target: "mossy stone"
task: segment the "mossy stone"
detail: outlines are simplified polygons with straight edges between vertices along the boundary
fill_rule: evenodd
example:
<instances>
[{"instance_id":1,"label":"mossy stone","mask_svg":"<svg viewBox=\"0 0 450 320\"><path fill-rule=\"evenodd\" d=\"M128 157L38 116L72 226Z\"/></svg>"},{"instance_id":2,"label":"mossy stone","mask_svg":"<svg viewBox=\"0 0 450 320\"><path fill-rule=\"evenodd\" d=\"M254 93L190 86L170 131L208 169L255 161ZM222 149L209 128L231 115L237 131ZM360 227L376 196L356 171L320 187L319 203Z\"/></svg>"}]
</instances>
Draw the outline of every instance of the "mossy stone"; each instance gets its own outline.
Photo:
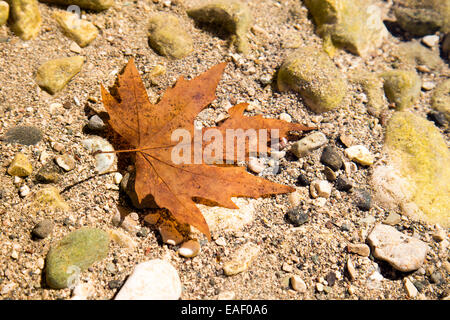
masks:
<instances>
[{"instance_id":1,"label":"mossy stone","mask_svg":"<svg viewBox=\"0 0 450 320\"><path fill-rule=\"evenodd\" d=\"M71 5L75 5L83 9L86 9L96 11L102 11L107 9L113 6L115 1L116 0L39 0L42 2L55 4L62 5L67 7Z\"/></svg>"},{"instance_id":2,"label":"mossy stone","mask_svg":"<svg viewBox=\"0 0 450 320\"><path fill-rule=\"evenodd\" d=\"M418 41L412 40L414 41L404 42L400 44L393 54L397 60L395 63L397 69L403 69L414 70L417 65L424 65L428 66L431 70L440 70L444 66L444 62L440 57L438 53L427 48L422 45Z\"/></svg>"},{"instance_id":3,"label":"mossy stone","mask_svg":"<svg viewBox=\"0 0 450 320\"><path fill-rule=\"evenodd\" d=\"M420 209L423 213L423 219L433 223L438 223L444 226L450 226L450 212L447 207L450 201L450 152L443 137L433 123L408 111L394 113L387 125L385 140L385 144L394 166L406 180L409 188L412 192L412 200Z\"/></svg>"},{"instance_id":4,"label":"mossy stone","mask_svg":"<svg viewBox=\"0 0 450 320\"><path fill-rule=\"evenodd\" d=\"M12 29L16 35L20 37L23 40L29 40L35 37L39 33L42 21L39 9L37 0L10 0L11 11L10 13L12 21Z\"/></svg>"},{"instance_id":5,"label":"mossy stone","mask_svg":"<svg viewBox=\"0 0 450 320\"><path fill-rule=\"evenodd\" d=\"M384 89L386 96L390 102L395 103L398 110L403 110L411 107L415 102L419 98L421 89L421 80L415 71L407 70L392 70L382 74L384 81Z\"/></svg>"},{"instance_id":6,"label":"mossy stone","mask_svg":"<svg viewBox=\"0 0 450 320\"><path fill-rule=\"evenodd\" d=\"M333 53L332 46L343 48L357 55L364 56L368 54L380 46L389 33L382 21L380 8L364 0L305 0L304 2L312 16L317 27L317 31L324 40L324 47L328 48L327 52Z\"/></svg>"},{"instance_id":7,"label":"mossy stone","mask_svg":"<svg viewBox=\"0 0 450 320\"><path fill-rule=\"evenodd\" d=\"M152 16L149 21L149 43L153 50L154 50L159 54L174 59L180 59L185 57L193 51L193 41L190 35L185 31L177 18L170 14L160 13Z\"/></svg>"},{"instance_id":8,"label":"mossy stone","mask_svg":"<svg viewBox=\"0 0 450 320\"><path fill-rule=\"evenodd\" d=\"M214 1L211 3L187 10L187 14L196 21L202 23L220 26L233 35L233 42L235 43L237 51L241 53L247 53L249 50L247 35L253 21L251 13L248 7L240 1L232 0L228 1Z\"/></svg>"},{"instance_id":9,"label":"mossy stone","mask_svg":"<svg viewBox=\"0 0 450 320\"><path fill-rule=\"evenodd\" d=\"M97 37L99 32L97 28L90 22L86 20L81 19L80 20L76 14L66 11L60 11L62 12L57 12L53 15L63 31L63 33L73 40L81 47L85 47L91 43Z\"/></svg>"},{"instance_id":10,"label":"mossy stone","mask_svg":"<svg viewBox=\"0 0 450 320\"><path fill-rule=\"evenodd\" d=\"M401 28L406 31L415 36L422 36L434 33L439 30L446 32L450 31L450 2L446 0L395 0L394 3L393 11Z\"/></svg>"},{"instance_id":11,"label":"mossy stone","mask_svg":"<svg viewBox=\"0 0 450 320\"><path fill-rule=\"evenodd\" d=\"M70 57L51 60L45 63L38 68L36 77L36 81L39 86L43 89L47 91L51 94L55 94L64 88L67 84L76 74L80 72L86 58L82 56L73 56L75 57Z\"/></svg>"},{"instance_id":12,"label":"mossy stone","mask_svg":"<svg viewBox=\"0 0 450 320\"><path fill-rule=\"evenodd\" d=\"M292 89L300 93L306 104L310 109L317 113L321 113L331 110L340 106L347 93L347 81L326 53L313 47L304 47L297 50L284 61L278 73L277 83L280 91L284 91Z\"/></svg>"},{"instance_id":13,"label":"mossy stone","mask_svg":"<svg viewBox=\"0 0 450 320\"><path fill-rule=\"evenodd\" d=\"M4 1L0 1L0 26L5 25L7 21L9 16L9 5L8 3Z\"/></svg>"},{"instance_id":14,"label":"mossy stone","mask_svg":"<svg viewBox=\"0 0 450 320\"><path fill-rule=\"evenodd\" d=\"M434 89L431 101L431 104L432 108L443 113L449 122L450 122L450 79L447 79L440 84Z\"/></svg>"},{"instance_id":15,"label":"mossy stone","mask_svg":"<svg viewBox=\"0 0 450 320\"><path fill-rule=\"evenodd\" d=\"M48 187L43 188L36 193L35 196L35 200L36 204L40 205L49 206L54 208L58 208L64 210L68 210L69 206L64 200L60 194L58 189L56 187L52 186L48 186Z\"/></svg>"},{"instance_id":16,"label":"mossy stone","mask_svg":"<svg viewBox=\"0 0 450 320\"><path fill-rule=\"evenodd\" d=\"M24 177L29 176L32 172L32 166L28 158L25 154L21 153L17 153L14 158L9 167L7 171L9 175L14 176Z\"/></svg>"},{"instance_id":17,"label":"mossy stone","mask_svg":"<svg viewBox=\"0 0 450 320\"><path fill-rule=\"evenodd\" d=\"M95 262L103 259L107 256L110 239L108 233L100 229L88 228L82 228L71 233L65 237L55 246L50 249L47 255L45 272L47 285L54 289L61 289L74 285L80 274Z\"/></svg>"},{"instance_id":18,"label":"mossy stone","mask_svg":"<svg viewBox=\"0 0 450 320\"><path fill-rule=\"evenodd\" d=\"M386 110L387 106L383 86L383 79L377 75L369 73L362 73L361 75L359 71L357 75L356 72L352 75L352 82L360 85L363 91L367 97L367 101L366 106L368 113L374 116L378 117L385 108Z\"/></svg>"}]
</instances>

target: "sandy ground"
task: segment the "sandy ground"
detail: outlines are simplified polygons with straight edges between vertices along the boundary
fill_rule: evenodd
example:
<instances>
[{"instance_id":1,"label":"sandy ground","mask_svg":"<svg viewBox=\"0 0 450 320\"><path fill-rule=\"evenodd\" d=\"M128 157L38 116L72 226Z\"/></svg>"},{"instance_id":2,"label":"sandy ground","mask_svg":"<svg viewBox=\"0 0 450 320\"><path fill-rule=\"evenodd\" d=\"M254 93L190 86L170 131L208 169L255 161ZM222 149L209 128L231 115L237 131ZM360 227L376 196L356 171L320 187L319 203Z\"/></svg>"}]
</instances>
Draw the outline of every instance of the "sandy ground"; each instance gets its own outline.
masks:
<instances>
[{"instance_id":1,"label":"sandy ground","mask_svg":"<svg viewBox=\"0 0 450 320\"><path fill-rule=\"evenodd\" d=\"M75 170L65 174L57 186L61 190L81 180L94 176L92 158L79 143L88 136L82 131L93 109L101 109L100 93L100 84L110 86L127 61L133 56L153 102L181 75L190 78L223 61L230 61L217 90L217 100L197 117L205 125L214 125L216 119L223 114L228 103L251 102L258 107L247 114L262 114L276 119L281 113L288 113L294 121L308 125L316 125L337 146L339 134L350 134L373 153L378 161L382 161L383 128L378 119L367 114L360 88L352 87L341 109L321 115L312 114L295 93L281 93L271 86L262 86L259 78L275 73L285 57L299 46L314 45L320 48L322 41L315 33L305 7L293 0L246 0L251 9L257 26L265 32L250 33L252 54L238 63L232 57L234 50L229 48L226 37L200 30L186 15L181 5L165 6L161 3L140 0L135 2L117 1L116 7L100 13L85 13L87 19L95 23L101 30L98 38L80 53L88 58L82 70L59 94L51 96L38 87L34 79L37 68L49 59L76 55L68 49L72 42L63 35L51 16L51 12L62 8L39 3L44 24L37 38L24 43L5 26L0 29L0 136L15 125L35 125L43 131L44 139L34 147L0 143L0 185L4 195L0 201L0 284L15 283L15 288L0 298L25 299L70 299L70 289L52 290L45 287L37 260L44 258L49 248L68 233L82 226L113 228L111 220L118 204L126 205L123 195L107 186L113 185L112 175L99 176L75 186L62 194L73 210L67 212L48 210L34 210L27 198L21 198L11 176L6 174L7 166L17 152L21 151L28 155L36 169L40 167L39 154L43 151L56 155L52 142L64 144L64 153L72 154L77 161ZM179 272L183 287L182 299L214 299L221 291L234 291L237 299L407 299L401 279L405 276L372 259L351 255L359 276L353 283L344 277L345 263L350 254L345 249L347 242L364 243L367 234L377 221L383 221L389 213L375 205L367 212L360 211L353 204L352 195L335 189L323 208L314 204L306 188L300 188L303 208L311 217L301 228L295 228L283 218L290 205L286 195L257 200L254 221L239 232L213 234L213 238L225 237L226 247L202 240L202 252L192 260L177 256L177 247L163 244L157 231L151 229L145 237L132 236L139 248L132 253L112 243L108 257L82 274L82 281L90 281L96 289L92 299L111 299L117 291L107 288L110 280L125 280L135 264L149 259L165 257L170 259ZM172 61L158 55L149 47L147 39L147 20L150 14L160 10L175 13L195 40L195 51L185 59ZM370 57L363 58L341 51L333 58L336 64L345 75L353 69L373 71L389 70L392 60L391 51L402 39L389 35L382 48ZM319 149L300 161L288 154L282 161L280 174L266 177L271 180L294 186L299 173L324 179ZM232 277L223 276L222 264L234 249L248 240L260 244L261 254L248 271ZM438 245L430 239L435 227L405 219L399 224L406 234L415 234L430 245L431 250L423 268L443 268ZM439 299L448 294L448 274L444 269L445 285L430 284L428 274L414 273L414 277L425 283L421 298ZM41 241L32 241L30 233L35 224L46 217L56 222L53 235ZM286 276L299 274L308 286L306 293L299 293L286 287ZM342 274L328 293L316 291L315 284L332 272ZM369 188L367 180L371 172L370 168L359 167L351 178L358 187ZM414 108L416 113L425 116L429 109L430 92L422 92L420 102ZM165 65L167 72L152 85L149 72L157 64ZM437 83L449 74L446 66L441 74L422 74L422 80L431 80ZM368 278L376 269L378 263L386 280L373 284ZM39 188L30 177L24 181L33 191ZM283 262L293 266L293 272L282 271ZM122 173L131 162L125 159L119 168ZM49 108L55 102L65 104L66 108ZM387 19L389 6L380 0ZM19 254L17 260L10 256L14 247ZM184 0L188 7L196 1ZM341 228L344 223L350 227L348 231ZM112 134L106 132L105 137L112 138ZM141 212L128 207L130 211Z\"/></svg>"}]
</instances>

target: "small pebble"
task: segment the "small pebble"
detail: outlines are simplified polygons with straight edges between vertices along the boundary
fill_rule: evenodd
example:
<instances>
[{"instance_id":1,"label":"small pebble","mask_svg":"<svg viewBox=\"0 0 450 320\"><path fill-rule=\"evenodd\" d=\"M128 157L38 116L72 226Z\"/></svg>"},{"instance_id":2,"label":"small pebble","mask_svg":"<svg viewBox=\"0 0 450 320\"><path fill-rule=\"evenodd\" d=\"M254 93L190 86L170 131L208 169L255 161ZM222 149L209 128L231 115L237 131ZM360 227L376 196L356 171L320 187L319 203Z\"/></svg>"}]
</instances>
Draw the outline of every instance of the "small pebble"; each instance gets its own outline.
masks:
<instances>
[{"instance_id":1,"label":"small pebble","mask_svg":"<svg viewBox=\"0 0 450 320\"><path fill-rule=\"evenodd\" d=\"M357 244L349 243L347 246L347 248L348 252L357 254L363 257L368 257L370 254L370 249L368 245L364 244Z\"/></svg>"},{"instance_id":2,"label":"small pebble","mask_svg":"<svg viewBox=\"0 0 450 320\"><path fill-rule=\"evenodd\" d=\"M355 268L351 259L349 258L346 265L347 271L351 281L354 281L356 279L357 275L356 269Z\"/></svg>"},{"instance_id":3,"label":"small pebble","mask_svg":"<svg viewBox=\"0 0 450 320\"><path fill-rule=\"evenodd\" d=\"M394 212L391 212L388 216L383 222L385 224L393 226L396 225L401 222L401 216L398 214Z\"/></svg>"},{"instance_id":4,"label":"small pebble","mask_svg":"<svg viewBox=\"0 0 450 320\"><path fill-rule=\"evenodd\" d=\"M105 128L105 124L103 120L97 115L93 115L89 120L88 124L88 128L95 131L99 131L104 129Z\"/></svg>"},{"instance_id":5,"label":"small pebble","mask_svg":"<svg viewBox=\"0 0 450 320\"><path fill-rule=\"evenodd\" d=\"M437 46L439 42L439 36L435 35L427 35L422 38L422 42L426 45L431 48Z\"/></svg>"},{"instance_id":6,"label":"small pebble","mask_svg":"<svg viewBox=\"0 0 450 320\"><path fill-rule=\"evenodd\" d=\"M445 230L441 229L440 229L436 231L432 236L435 241L439 242L443 241L446 237L446 233Z\"/></svg>"},{"instance_id":7,"label":"small pebble","mask_svg":"<svg viewBox=\"0 0 450 320\"><path fill-rule=\"evenodd\" d=\"M70 156L66 154L54 158L57 165L67 172L73 170L75 167L75 160Z\"/></svg>"},{"instance_id":8,"label":"small pebble","mask_svg":"<svg viewBox=\"0 0 450 320\"><path fill-rule=\"evenodd\" d=\"M252 172L257 173L261 173L266 167L264 164L262 159L254 158L255 157L251 157L249 158L248 167Z\"/></svg>"},{"instance_id":9,"label":"small pebble","mask_svg":"<svg viewBox=\"0 0 450 320\"><path fill-rule=\"evenodd\" d=\"M305 283L301 278L300 276L296 275L292 276L291 275L290 281L291 287L296 291L302 293L306 292L307 288L306 284Z\"/></svg>"},{"instance_id":10,"label":"small pebble","mask_svg":"<svg viewBox=\"0 0 450 320\"><path fill-rule=\"evenodd\" d=\"M362 145L355 145L345 149L345 153L348 158L353 161L357 162L362 165L367 166L371 166L374 162L374 157L366 147Z\"/></svg>"},{"instance_id":11,"label":"small pebble","mask_svg":"<svg viewBox=\"0 0 450 320\"><path fill-rule=\"evenodd\" d=\"M407 293L408 297L413 298L417 296L418 292L418 291L414 285L408 278L404 278L403 281L404 287Z\"/></svg>"},{"instance_id":12,"label":"small pebble","mask_svg":"<svg viewBox=\"0 0 450 320\"><path fill-rule=\"evenodd\" d=\"M201 248L199 242L196 240L190 240L185 242L184 242L181 246L178 251L179 255L184 256L182 257L190 258L195 257L199 253Z\"/></svg>"},{"instance_id":13,"label":"small pebble","mask_svg":"<svg viewBox=\"0 0 450 320\"><path fill-rule=\"evenodd\" d=\"M111 290L120 288L122 284L122 281L118 280L112 280L108 282L108 288Z\"/></svg>"},{"instance_id":14,"label":"small pebble","mask_svg":"<svg viewBox=\"0 0 450 320\"><path fill-rule=\"evenodd\" d=\"M332 169L327 166L326 165L323 171L323 172L325 176L328 181L332 182L336 180L336 174Z\"/></svg>"},{"instance_id":15,"label":"small pebble","mask_svg":"<svg viewBox=\"0 0 450 320\"><path fill-rule=\"evenodd\" d=\"M443 283L444 283L444 278L441 272L437 270L433 272L430 277L430 282L435 284L440 285Z\"/></svg>"},{"instance_id":16,"label":"small pebble","mask_svg":"<svg viewBox=\"0 0 450 320\"><path fill-rule=\"evenodd\" d=\"M296 184L302 186L309 186L311 182L310 182L309 178L305 175L301 173L298 177L297 180Z\"/></svg>"},{"instance_id":17,"label":"small pebble","mask_svg":"<svg viewBox=\"0 0 450 320\"><path fill-rule=\"evenodd\" d=\"M426 90L424 91L429 91L433 89L435 87L435 83L430 81L424 81L422 84L422 89Z\"/></svg>"},{"instance_id":18,"label":"small pebble","mask_svg":"<svg viewBox=\"0 0 450 320\"><path fill-rule=\"evenodd\" d=\"M122 174L118 172L116 172L115 174L114 172L113 179L115 184L119 185L121 182L123 178Z\"/></svg>"},{"instance_id":19,"label":"small pebble","mask_svg":"<svg viewBox=\"0 0 450 320\"><path fill-rule=\"evenodd\" d=\"M324 285L320 283L316 283L316 290L319 292L323 292L324 290Z\"/></svg>"},{"instance_id":20,"label":"small pebble","mask_svg":"<svg viewBox=\"0 0 450 320\"><path fill-rule=\"evenodd\" d=\"M286 215L288 221L296 227L300 226L307 222L309 217L308 216L306 213L304 213L302 209L298 206L289 210Z\"/></svg>"},{"instance_id":21,"label":"small pebble","mask_svg":"<svg viewBox=\"0 0 450 320\"><path fill-rule=\"evenodd\" d=\"M330 287L334 286L335 283L337 279L336 273L332 272L331 272L327 274L325 278L326 281Z\"/></svg>"},{"instance_id":22,"label":"small pebble","mask_svg":"<svg viewBox=\"0 0 450 320\"><path fill-rule=\"evenodd\" d=\"M331 186L327 181L323 180L316 180L311 183L310 188L310 193L311 195L314 199L319 197L326 198L330 197L331 193Z\"/></svg>"},{"instance_id":23,"label":"small pebble","mask_svg":"<svg viewBox=\"0 0 450 320\"><path fill-rule=\"evenodd\" d=\"M336 180L336 181L335 185L337 190L347 192L351 190L353 186L352 182L346 177L344 175L340 175Z\"/></svg>"},{"instance_id":24,"label":"small pebble","mask_svg":"<svg viewBox=\"0 0 450 320\"><path fill-rule=\"evenodd\" d=\"M215 242L218 246L226 246L227 242L226 244L226 241L224 237L220 237L216 239Z\"/></svg>"},{"instance_id":25,"label":"small pebble","mask_svg":"<svg viewBox=\"0 0 450 320\"><path fill-rule=\"evenodd\" d=\"M35 238L42 239L46 238L52 232L54 225L52 221L50 220L43 220L36 225L35 226L32 231L32 234Z\"/></svg>"},{"instance_id":26,"label":"small pebble","mask_svg":"<svg viewBox=\"0 0 450 320\"><path fill-rule=\"evenodd\" d=\"M359 209L363 211L369 211L372 205L372 200L370 192L364 189L360 189L355 192L355 204Z\"/></svg>"},{"instance_id":27,"label":"small pebble","mask_svg":"<svg viewBox=\"0 0 450 320\"><path fill-rule=\"evenodd\" d=\"M335 171L339 170L342 166L343 164L342 159L339 153L337 148L332 146L328 146L326 147L325 147L322 153L320 160L323 164L329 167L333 170Z\"/></svg>"},{"instance_id":28,"label":"small pebble","mask_svg":"<svg viewBox=\"0 0 450 320\"><path fill-rule=\"evenodd\" d=\"M231 291L223 291L219 293L217 297L217 300L234 300L236 296L235 292Z\"/></svg>"},{"instance_id":29,"label":"small pebble","mask_svg":"<svg viewBox=\"0 0 450 320\"><path fill-rule=\"evenodd\" d=\"M293 266L285 262L282 265L282 270L288 273L294 272L293 271Z\"/></svg>"},{"instance_id":30,"label":"small pebble","mask_svg":"<svg viewBox=\"0 0 450 320\"><path fill-rule=\"evenodd\" d=\"M279 119L283 121L290 122L292 121L292 119L290 115L286 113L281 113L279 117Z\"/></svg>"},{"instance_id":31,"label":"small pebble","mask_svg":"<svg viewBox=\"0 0 450 320\"><path fill-rule=\"evenodd\" d=\"M294 191L288 195L288 198L291 208L294 208L300 205L301 200L301 196L299 192L298 191Z\"/></svg>"},{"instance_id":32,"label":"small pebble","mask_svg":"<svg viewBox=\"0 0 450 320\"><path fill-rule=\"evenodd\" d=\"M24 185L19 188L19 193L21 197L25 197L30 194L30 188L26 185Z\"/></svg>"}]
</instances>

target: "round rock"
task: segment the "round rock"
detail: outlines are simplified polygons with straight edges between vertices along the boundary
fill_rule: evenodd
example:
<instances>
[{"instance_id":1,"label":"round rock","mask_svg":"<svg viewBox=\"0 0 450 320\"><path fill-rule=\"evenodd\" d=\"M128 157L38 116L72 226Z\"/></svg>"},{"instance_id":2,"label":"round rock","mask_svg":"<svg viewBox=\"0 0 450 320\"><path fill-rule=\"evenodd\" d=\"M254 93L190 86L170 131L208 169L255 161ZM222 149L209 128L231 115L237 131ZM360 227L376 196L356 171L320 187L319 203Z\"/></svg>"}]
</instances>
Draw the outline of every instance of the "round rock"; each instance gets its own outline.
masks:
<instances>
[{"instance_id":1,"label":"round rock","mask_svg":"<svg viewBox=\"0 0 450 320\"><path fill-rule=\"evenodd\" d=\"M320 159L321 163L322 163L330 168L335 171L339 170L342 167L343 163L342 159L336 147L328 146L326 147L325 147L323 151Z\"/></svg>"}]
</instances>

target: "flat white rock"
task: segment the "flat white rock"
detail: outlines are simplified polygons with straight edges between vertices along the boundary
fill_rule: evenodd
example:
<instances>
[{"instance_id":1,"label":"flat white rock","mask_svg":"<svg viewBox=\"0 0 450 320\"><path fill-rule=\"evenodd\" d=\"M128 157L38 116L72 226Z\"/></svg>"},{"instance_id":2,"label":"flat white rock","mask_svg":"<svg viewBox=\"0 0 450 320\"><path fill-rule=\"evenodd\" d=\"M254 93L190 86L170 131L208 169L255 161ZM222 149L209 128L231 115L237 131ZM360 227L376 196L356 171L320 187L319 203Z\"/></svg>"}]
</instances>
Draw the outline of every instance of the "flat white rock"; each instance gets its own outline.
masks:
<instances>
[{"instance_id":1,"label":"flat white rock","mask_svg":"<svg viewBox=\"0 0 450 320\"><path fill-rule=\"evenodd\" d=\"M106 140L100 137L91 137L93 138L86 139L82 141L82 145L89 151L93 153L97 151L114 151L113 146ZM95 163L96 161L95 167L96 171L101 174L107 172L112 166L116 157L115 153L100 153L95 155Z\"/></svg>"},{"instance_id":2,"label":"flat white rock","mask_svg":"<svg viewBox=\"0 0 450 320\"><path fill-rule=\"evenodd\" d=\"M181 283L177 270L168 262L160 259L155 259L136 265L132 273L128 278L123 286L116 296L114 300L177 300L180 298L182 290Z\"/></svg>"}]
</instances>

